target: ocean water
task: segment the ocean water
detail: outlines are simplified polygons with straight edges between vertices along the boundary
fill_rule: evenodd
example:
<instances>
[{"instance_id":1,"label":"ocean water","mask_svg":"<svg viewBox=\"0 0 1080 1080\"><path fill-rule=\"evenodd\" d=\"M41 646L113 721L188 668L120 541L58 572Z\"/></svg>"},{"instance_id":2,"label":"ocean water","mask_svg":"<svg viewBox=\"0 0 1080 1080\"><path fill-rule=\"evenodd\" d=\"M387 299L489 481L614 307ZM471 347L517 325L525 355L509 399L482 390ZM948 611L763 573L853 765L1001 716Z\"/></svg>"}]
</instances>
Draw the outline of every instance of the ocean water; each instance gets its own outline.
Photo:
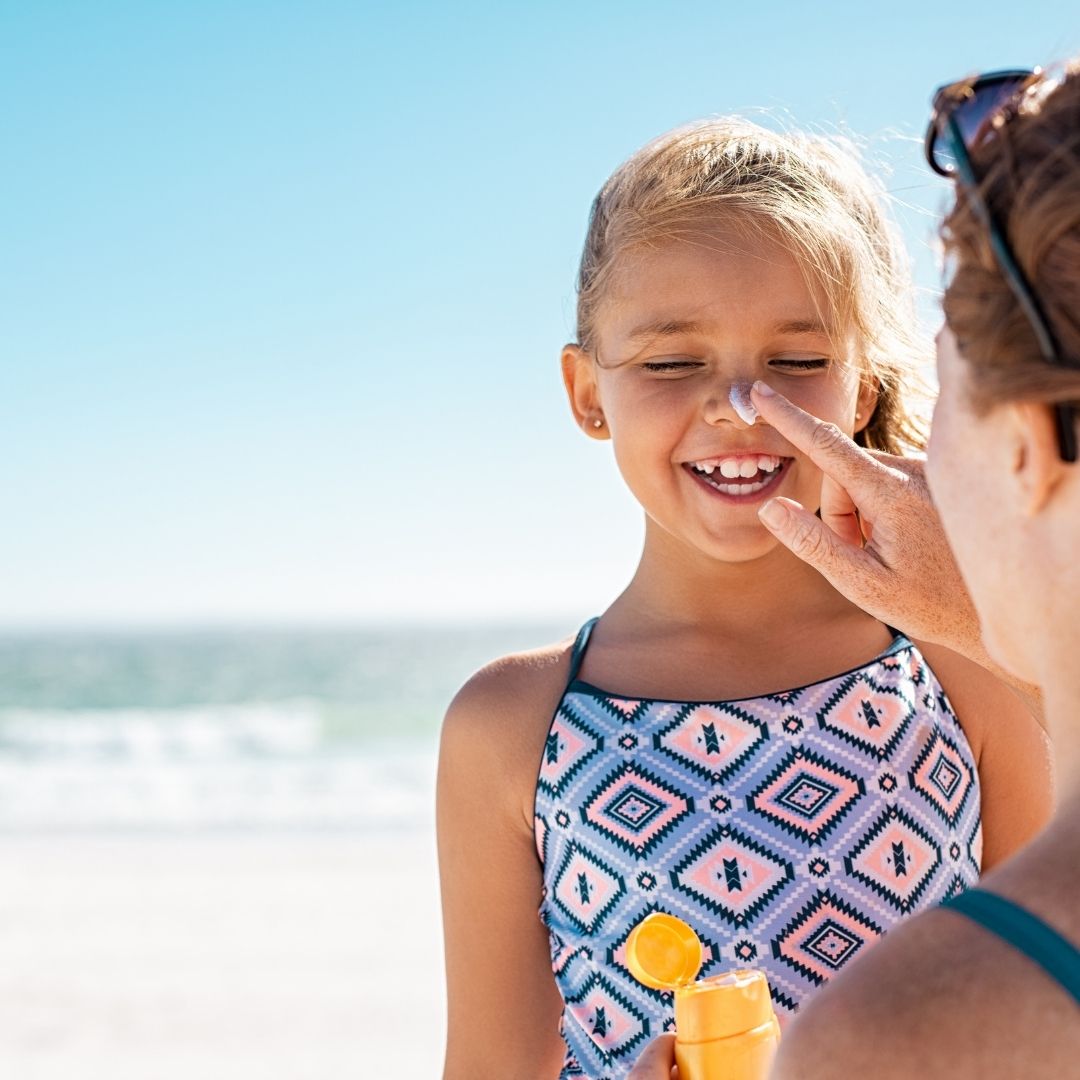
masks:
<instances>
[{"instance_id":1,"label":"ocean water","mask_svg":"<svg viewBox=\"0 0 1080 1080\"><path fill-rule=\"evenodd\" d=\"M565 637L573 625L492 626L32 633L0 635L0 832L282 829L383 831L429 825L432 820L438 729L449 698L469 674L494 656Z\"/></svg>"}]
</instances>

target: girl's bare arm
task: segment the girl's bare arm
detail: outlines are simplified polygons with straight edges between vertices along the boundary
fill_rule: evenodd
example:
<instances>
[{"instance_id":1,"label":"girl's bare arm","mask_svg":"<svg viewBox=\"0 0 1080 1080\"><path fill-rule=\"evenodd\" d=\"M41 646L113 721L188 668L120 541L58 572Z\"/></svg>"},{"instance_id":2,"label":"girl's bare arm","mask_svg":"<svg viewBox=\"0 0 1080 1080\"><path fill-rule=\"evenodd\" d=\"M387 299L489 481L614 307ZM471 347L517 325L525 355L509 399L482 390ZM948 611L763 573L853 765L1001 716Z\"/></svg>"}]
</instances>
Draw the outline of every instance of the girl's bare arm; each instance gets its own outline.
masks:
<instances>
[{"instance_id":1,"label":"girl's bare arm","mask_svg":"<svg viewBox=\"0 0 1080 1080\"><path fill-rule=\"evenodd\" d=\"M444 1080L542 1080L559 1075L565 1049L557 1030L562 1004L552 973L547 932L537 915L542 893L542 876L533 833L532 797L544 735L563 677L556 667L510 658L475 675L456 697L444 722L439 765L437 808L448 999L448 1032Z\"/></svg>"}]
</instances>

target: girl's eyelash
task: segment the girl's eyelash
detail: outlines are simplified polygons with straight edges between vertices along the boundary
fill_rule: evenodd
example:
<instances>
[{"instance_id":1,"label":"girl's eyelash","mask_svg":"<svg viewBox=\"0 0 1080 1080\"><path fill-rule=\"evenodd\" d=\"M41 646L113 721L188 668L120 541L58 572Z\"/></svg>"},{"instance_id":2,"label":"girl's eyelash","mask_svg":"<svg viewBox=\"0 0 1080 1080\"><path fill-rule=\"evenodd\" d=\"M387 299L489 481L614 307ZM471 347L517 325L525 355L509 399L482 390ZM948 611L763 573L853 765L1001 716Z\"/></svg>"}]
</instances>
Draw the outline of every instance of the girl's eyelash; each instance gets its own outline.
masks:
<instances>
[{"instance_id":1,"label":"girl's eyelash","mask_svg":"<svg viewBox=\"0 0 1080 1080\"><path fill-rule=\"evenodd\" d=\"M692 360L674 360L666 360L646 361L641 364L642 369L650 373L670 373L684 371L702 366L700 361ZM830 361L826 358L789 359L779 358L770 362L775 366L799 370L819 370L828 366Z\"/></svg>"},{"instance_id":2,"label":"girl's eyelash","mask_svg":"<svg viewBox=\"0 0 1080 1080\"><path fill-rule=\"evenodd\" d=\"M828 366L829 360L825 358L815 358L813 359L778 359L771 362L775 364L788 367L792 367L804 370L818 369Z\"/></svg>"},{"instance_id":3,"label":"girl's eyelash","mask_svg":"<svg viewBox=\"0 0 1080 1080\"><path fill-rule=\"evenodd\" d=\"M686 368L699 366L699 362L688 360L668 360L664 361L649 361L645 362L641 365L644 370L651 372L667 372L686 369Z\"/></svg>"}]
</instances>

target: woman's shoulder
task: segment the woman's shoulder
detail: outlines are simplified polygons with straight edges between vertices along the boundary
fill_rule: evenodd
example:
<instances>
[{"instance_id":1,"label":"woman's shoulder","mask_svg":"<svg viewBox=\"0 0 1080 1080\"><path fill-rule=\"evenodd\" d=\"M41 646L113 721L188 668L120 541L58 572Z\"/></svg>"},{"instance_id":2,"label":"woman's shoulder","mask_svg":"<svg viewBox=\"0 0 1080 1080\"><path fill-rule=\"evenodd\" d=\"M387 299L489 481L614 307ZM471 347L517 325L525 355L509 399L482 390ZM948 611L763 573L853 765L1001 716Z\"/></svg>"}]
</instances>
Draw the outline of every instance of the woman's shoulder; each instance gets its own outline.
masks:
<instances>
[{"instance_id":1,"label":"woman's shoulder","mask_svg":"<svg viewBox=\"0 0 1080 1080\"><path fill-rule=\"evenodd\" d=\"M821 992L785 1032L773 1080L829 1080L842 1075L898 1080L916 1076L931 1080L957 1077L957 1062L965 1063L963 1074L991 1079L1033 1075L1034 1061L1050 1066L1044 1075L1066 1075L1068 1070L1054 1072L1054 1063L1063 1066L1074 1061L1080 1046L1080 1026L1075 1019L1075 1004L1011 945L988 936L979 927L953 912L937 909L901 924Z\"/></svg>"}]
</instances>

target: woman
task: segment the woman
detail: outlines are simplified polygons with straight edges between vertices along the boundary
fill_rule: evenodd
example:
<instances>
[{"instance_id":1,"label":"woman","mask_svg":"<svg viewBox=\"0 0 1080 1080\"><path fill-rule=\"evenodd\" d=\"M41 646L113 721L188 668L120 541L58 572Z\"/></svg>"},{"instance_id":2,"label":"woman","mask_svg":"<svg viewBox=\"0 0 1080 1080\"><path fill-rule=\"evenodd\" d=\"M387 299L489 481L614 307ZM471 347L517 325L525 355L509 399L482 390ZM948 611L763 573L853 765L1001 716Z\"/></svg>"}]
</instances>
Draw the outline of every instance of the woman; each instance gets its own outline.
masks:
<instances>
[{"instance_id":1,"label":"woman","mask_svg":"<svg viewBox=\"0 0 1080 1080\"><path fill-rule=\"evenodd\" d=\"M1080 801L1080 649L1080 467L1076 463L1076 417L1067 403L1080 402L1080 64L1056 84L1025 73L1005 73L946 87L937 97L928 148L933 166L958 178L956 201L942 234L955 271L943 301L947 324L938 337L939 396L927 465L929 484L984 631L979 646L963 602L942 632L975 653L983 647L1029 701L1038 685L1057 763L1057 810L1049 826L1024 850L986 876L976 890L897 929L824 991L789 1030L773 1072L776 1080L841 1076L982 1078L1075 1075L1080 1053ZM900 626L921 619L934 626L960 593L944 559L936 581L905 579L911 547L934 541L933 514L920 514L918 471L873 460L785 402L762 401L761 412L792 441L815 447L816 459L832 473L832 533L794 506L774 506L774 532L853 597ZM655 1043L632 1076L642 1080L669 1075L669 1040ZM845 542L844 521L863 521L867 548Z\"/></svg>"}]
</instances>

